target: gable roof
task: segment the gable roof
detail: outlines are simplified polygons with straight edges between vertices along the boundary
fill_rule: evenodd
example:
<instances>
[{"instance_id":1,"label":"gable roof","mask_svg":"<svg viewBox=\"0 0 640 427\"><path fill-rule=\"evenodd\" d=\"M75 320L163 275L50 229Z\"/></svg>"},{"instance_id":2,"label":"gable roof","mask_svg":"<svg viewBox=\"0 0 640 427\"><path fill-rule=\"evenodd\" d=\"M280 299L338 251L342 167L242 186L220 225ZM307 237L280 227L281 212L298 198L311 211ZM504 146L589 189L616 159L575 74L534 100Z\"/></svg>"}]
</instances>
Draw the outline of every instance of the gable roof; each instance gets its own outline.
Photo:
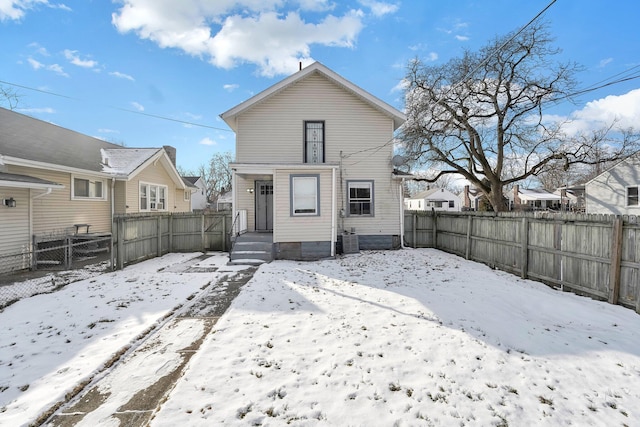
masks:
<instances>
[{"instance_id":1,"label":"gable roof","mask_svg":"<svg viewBox=\"0 0 640 427\"><path fill-rule=\"evenodd\" d=\"M414 196L407 198L410 199L428 199L439 200L436 198L430 197L436 195L436 193L446 193L447 196L452 195L450 196L460 197L453 193L448 190L441 188L436 188L438 187L434 188L428 189L414 195Z\"/></svg>"},{"instance_id":2,"label":"gable roof","mask_svg":"<svg viewBox=\"0 0 640 427\"><path fill-rule=\"evenodd\" d=\"M153 162L160 161L179 188L187 188L164 148L127 148L95 138L37 119L0 107L0 163L12 164L73 172L89 173L121 179L130 179Z\"/></svg>"},{"instance_id":3,"label":"gable roof","mask_svg":"<svg viewBox=\"0 0 640 427\"><path fill-rule=\"evenodd\" d=\"M401 126L406 120L406 116L400 111L352 83L319 62L315 62L296 73L275 84L263 91L223 113L220 116L232 130L237 131L235 119L240 114L294 84L313 74L319 74L323 76L364 101L369 104L374 108L393 119L395 129Z\"/></svg>"},{"instance_id":4,"label":"gable roof","mask_svg":"<svg viewBox=\"0 0 640 427\"><path fill-rule=\"evenodd\" d=\"M0 155L40 163L57 165L73 169L79 169L96 172L102 172L102 161L100 149L117 148L123 147L98 139L37 119L0 107Z\"/></svg>"},{"instance_id":5,"label":"gable roof","mask_svg":"<svg viewBox=\"0 0 640 427\"><path fill-rule=\"evenodd\" d=\"M560 196L541 189L526 189L518 188L518 195L520 199L525 201L546 200L561 200Z\"/></svg>"}]
</instances>

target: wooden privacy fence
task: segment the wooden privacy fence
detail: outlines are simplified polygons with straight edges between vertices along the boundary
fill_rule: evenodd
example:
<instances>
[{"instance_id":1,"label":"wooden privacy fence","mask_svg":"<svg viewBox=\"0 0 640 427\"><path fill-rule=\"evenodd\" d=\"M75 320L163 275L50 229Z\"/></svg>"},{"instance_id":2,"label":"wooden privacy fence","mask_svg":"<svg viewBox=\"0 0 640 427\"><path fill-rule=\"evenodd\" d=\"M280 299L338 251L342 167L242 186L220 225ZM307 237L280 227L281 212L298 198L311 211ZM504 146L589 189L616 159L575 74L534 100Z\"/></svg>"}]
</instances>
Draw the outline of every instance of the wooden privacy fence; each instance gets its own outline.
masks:
<instances>
[{"instance_id":1,"label":"wooden privacy fence","mask_svg":"<svg viewBox=\"0 0 640 427\"><path fill-rule=\"evenodd\" d=\"M226 251L229 246L229 233L231 225L231 213L217 212L215 213L181 213L146 215L120 215L114 217L112 232L114 249L113 254L114 264L117 269L122 269L125 265L173 252L186 252L211 250L216 251Z\"/></svg>"},{"instance_id":2,"label":"wooden privacy fence","mask_svg":"<svg viewBox=\"0 0 640 427\"><path fill-rule=\"evenodd\" d=\"M533 213L435 212L411 211L405 213L405 245L412 247L432 247L462 256L467 259L483 263L495 268L548 284L560 289L621 305L640 313L640 227L635 216Z\"/></svg>"}]
</instances>

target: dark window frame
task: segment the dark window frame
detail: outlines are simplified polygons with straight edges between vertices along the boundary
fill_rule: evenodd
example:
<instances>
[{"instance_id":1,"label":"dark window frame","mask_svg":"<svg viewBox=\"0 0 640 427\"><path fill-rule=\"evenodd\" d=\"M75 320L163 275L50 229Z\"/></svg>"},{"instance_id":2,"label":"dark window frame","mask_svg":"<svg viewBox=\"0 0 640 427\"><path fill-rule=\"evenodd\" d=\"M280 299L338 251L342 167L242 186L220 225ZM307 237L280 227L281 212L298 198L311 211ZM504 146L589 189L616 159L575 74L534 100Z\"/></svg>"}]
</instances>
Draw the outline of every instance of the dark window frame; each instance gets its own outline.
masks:
<instances>
[{"instance_id":1,"label":"dark window frame","mask_svg":"<svg viewBox=\"0 0 640 427\"><path fill-rule=\"evenodd\" d=\"M326 141L326 124L324 120L305 120L303 123L303 163L311 163L307 148L309 142L307 138L308 134L308 125L313 124L321 124L321 131L322 135L321 144L321 151L319 155L320 158L317 164L325 163Z\"/></svg>"}]
</instances>

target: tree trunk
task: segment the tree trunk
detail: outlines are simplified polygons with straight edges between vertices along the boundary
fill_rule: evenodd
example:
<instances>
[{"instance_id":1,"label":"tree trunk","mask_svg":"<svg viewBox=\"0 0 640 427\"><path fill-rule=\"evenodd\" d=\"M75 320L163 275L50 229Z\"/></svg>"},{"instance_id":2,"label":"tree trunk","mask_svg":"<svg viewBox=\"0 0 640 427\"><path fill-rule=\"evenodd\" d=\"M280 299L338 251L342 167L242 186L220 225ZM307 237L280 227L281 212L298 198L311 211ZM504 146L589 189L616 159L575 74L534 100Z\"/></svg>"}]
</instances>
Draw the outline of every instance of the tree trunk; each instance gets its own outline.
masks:
<instances>
[{"instance_id":1,"label":"tree trunk","mask_svg":"<svg viewBox=\"0 0 640 427\"><path fill-rule=\"evenodd\" d=\"M503 189L501 183L496 184L491 186L491 192L489 200L493 208L494 212L500 212L507 211L508 207L504 200L503 193Z\"/></svg>"}]
</instances>

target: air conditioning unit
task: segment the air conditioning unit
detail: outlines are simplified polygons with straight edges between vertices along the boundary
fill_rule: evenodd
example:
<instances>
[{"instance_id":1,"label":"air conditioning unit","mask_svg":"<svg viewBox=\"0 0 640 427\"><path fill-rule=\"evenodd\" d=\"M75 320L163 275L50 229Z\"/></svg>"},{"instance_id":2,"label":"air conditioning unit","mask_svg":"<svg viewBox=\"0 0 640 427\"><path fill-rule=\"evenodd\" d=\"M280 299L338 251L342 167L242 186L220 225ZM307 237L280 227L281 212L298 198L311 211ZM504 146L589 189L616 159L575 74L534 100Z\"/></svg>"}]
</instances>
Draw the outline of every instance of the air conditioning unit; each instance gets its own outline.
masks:
<instances>
[{"instance_id":1,"label":"air conditioning unit","mask_svg":"<svg viewBox=\"0 0 640 427\"><path fill-rule=\"evenodd\" d=\"M359 253L359 242L357 234L342 234L342 241L343 253L348 254Z\"/></svg>"}]
</instances>

